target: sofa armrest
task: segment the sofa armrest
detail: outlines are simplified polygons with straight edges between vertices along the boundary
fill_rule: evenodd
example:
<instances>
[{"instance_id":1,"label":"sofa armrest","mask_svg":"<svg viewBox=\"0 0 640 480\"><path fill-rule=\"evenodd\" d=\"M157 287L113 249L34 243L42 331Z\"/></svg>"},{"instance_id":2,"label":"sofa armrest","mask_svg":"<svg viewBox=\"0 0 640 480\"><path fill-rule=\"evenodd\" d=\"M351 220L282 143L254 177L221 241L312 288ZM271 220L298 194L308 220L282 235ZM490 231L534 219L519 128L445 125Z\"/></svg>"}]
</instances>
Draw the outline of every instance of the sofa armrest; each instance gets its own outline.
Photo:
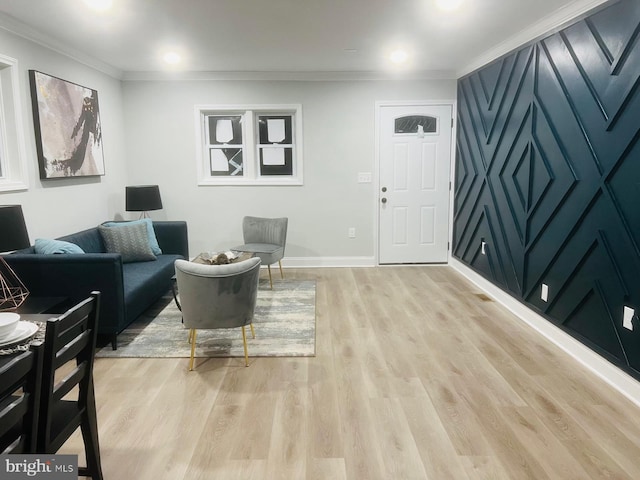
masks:
<instances>
[{"instance_id":1,"label":"sofa armrest","mask_svg":"<svg viewBox=\"0 0 640 480\"><path fill-rule=\"evenodd\" d=\"M160 248L164 254L175 254L182 255L185 259L189 259L188 235L186 222L182 221L154 221L153 225Z\"/></svg>"},{"instance_id":2,"label":"sofa armrest","mask_svg":"<svg viewBox=\"0 0 640 480\"><path fill-rule=\"evenodd\" d=\"M91 291L97 290L101 292L102 297L99 320L98 332L102 334L116 334L125 326L125 318L123 272L121 255L104 253L88 254L58 254L54 255L34 254L10 254L3 257L33 296L59 296L66 297L70 303L75 304L88 297Z\"/></svg>"}]
</instances>

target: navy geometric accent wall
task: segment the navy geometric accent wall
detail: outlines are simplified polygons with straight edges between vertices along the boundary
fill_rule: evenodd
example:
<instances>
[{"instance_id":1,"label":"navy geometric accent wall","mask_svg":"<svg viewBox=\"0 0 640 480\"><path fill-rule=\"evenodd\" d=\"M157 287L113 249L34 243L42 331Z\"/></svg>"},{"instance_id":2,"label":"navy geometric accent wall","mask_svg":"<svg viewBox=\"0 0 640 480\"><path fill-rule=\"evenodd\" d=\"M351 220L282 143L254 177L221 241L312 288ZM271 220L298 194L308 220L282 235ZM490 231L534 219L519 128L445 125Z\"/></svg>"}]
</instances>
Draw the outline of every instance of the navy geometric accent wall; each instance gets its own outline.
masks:
<instances>
[{"instance_id":1,"label":"navy geometric accent wall","mask_svg":"<svg viewBox=\"0 0 640 480\"><path fill-rule=\"evenodd\" d=\"M623 306L640 309L640 0L622 0L611 3L567 27L498 60L458 81L458 120L453 255L473 269L635 377L640 379L640 320L633 318L633 331L623 327ZM541 284L549 285L549 301L541 301ZM480 249L485 241L485 255Z\"/></svg>"}]
</instances>

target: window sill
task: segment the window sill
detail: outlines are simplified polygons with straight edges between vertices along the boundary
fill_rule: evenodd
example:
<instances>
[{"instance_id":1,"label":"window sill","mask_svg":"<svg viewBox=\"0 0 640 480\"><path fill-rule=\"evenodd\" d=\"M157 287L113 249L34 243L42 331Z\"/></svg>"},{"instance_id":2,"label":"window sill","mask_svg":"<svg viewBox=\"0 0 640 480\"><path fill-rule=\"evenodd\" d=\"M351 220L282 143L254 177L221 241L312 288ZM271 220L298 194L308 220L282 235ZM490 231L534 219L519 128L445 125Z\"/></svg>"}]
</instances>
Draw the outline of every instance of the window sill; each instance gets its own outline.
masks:
<instances>
[{"instance_id":1,"label":"window sill","mask_svg":"<svg viewBox=\"0 0 640 480\"><path fill-rule=\"evenodd\" d=\"M26 183L18 181L0 181L0 192L23 191L28 190L28 186Z\"/></svg>"},{"instance_id":2,"label":"window sill","mask_svg":"<svg viewBox=\"0 0 640 480\"><path fill-rule=\"evenodd\" d=\"M210 178L201 179L198 183L198 186L302 186L303 182L302 179L295 178L279 179L230 179L228 176L220 179Z\"/></svg>"}]
</instances>

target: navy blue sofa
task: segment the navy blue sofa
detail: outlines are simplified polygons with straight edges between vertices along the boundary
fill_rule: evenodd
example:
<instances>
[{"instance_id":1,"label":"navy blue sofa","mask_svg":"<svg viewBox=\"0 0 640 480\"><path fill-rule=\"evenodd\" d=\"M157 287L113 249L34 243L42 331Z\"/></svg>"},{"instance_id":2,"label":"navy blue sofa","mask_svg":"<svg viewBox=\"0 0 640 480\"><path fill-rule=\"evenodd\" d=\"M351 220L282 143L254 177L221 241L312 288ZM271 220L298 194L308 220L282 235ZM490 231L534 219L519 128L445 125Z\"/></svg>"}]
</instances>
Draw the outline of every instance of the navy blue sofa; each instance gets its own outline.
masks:
<instances>
[{"instance_id":1,"label":"navy blue sofa","mask_svg":"<svg viewBox=\"0 0 640 480\"><path fill-rule=\"evenodd\" d=\"M159 245L163 253L154 261L123 263L120 254L106 253L104 243L97 227L58 238L76 244L84 250L86 254L36 254L33 246L3 257L34 296L55 297L65 297L72 305L88 297L91 291L97 290L101 292L101 305L99 318L98 335L109 335L113 349L117 349L117 336L141 314L170 289L172 278L175 274L174 263L176 259L189 259L186 221L154 221L153 225Z\"/></svg>"}]
</instances>

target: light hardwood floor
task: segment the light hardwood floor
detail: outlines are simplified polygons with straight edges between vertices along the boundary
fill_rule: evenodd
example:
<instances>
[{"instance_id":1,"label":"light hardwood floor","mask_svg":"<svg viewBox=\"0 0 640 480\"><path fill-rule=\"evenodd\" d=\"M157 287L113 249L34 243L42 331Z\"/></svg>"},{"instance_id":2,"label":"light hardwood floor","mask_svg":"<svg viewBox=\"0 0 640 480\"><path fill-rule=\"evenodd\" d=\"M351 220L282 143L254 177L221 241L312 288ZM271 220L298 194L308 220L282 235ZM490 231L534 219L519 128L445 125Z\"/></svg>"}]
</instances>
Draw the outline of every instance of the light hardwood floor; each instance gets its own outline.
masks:
<instances>
[{"instance_id":1,"label":"light hardwood floor","mask_svg":"<svg viewBox=\"0 0 640 480\"><path fill-rule=\"evenodd\" d=\"M103 470L107 479L159 480L312 479L396 480L405 479L640 479L640 409L494 302L483 300L475 287L447 266L286 270L285 276L317 280L316 321L316 358L250 358L250 368L244 368L243 359L198 359L195 372L187 372L188 359L98 359L94 365ZM82 447L80 435L73 436L60 453L75 453Z\"/></svg>"}]
</instances>

